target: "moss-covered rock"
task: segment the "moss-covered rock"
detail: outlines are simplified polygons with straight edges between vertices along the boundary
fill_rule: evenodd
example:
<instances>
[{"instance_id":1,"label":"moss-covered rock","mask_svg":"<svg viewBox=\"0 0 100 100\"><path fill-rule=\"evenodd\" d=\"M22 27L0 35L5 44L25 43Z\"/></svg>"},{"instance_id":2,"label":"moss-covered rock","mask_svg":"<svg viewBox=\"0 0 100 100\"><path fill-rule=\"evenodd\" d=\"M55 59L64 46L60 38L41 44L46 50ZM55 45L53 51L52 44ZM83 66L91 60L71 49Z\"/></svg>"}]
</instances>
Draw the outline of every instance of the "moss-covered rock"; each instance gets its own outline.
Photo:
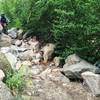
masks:
<instances>
[{"instance_id":1,"label":"moss-covered rock","mask_svg":"<svg viewBox=\"0 0 100 100\"><path fill-rule=\"evenodd\" d=\"M5 47L10 46L12 41L11 37L5 34L1 34L3 35L0 35L0 47Z\"/></svg>"},{"instance_id":2,"label":"moss-covered rock","mask_svg":"<svg viewBox=\"0 0 100 100\"><path fill-rule=\"evenodd\" d=\"M1 68L4 72L5 74L7 71L11 71L12 70L10 64L3 53L0 53L0 70Z\"/></svg>"}]
</instances>

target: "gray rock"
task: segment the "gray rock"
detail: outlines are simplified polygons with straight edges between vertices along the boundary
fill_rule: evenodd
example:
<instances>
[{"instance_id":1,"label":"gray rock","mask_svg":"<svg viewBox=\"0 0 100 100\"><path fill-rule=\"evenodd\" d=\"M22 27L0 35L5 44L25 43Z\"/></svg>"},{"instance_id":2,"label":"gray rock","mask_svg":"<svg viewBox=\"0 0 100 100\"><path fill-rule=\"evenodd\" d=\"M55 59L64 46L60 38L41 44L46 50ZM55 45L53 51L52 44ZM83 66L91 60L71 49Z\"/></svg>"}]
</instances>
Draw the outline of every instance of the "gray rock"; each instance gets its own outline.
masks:
<instances>
[{"instance_id":1,"label":"gray rock","mask_svg":"<svg viewBox=\"0 0 100 100\"><path fill-rule=\"evenodd\" d=\"M14 99L11 93L10 92L10 91L6 85L2 82L0 80L0 100L14 100Z\"/></svg>"},{"instance_id":2,"label":"gray rock","mask_svg":"<svg viewBox=\"0 0 100 100\"><path fill-rule=\"evenodd\" d=\"M59 66L61 61L61 57L55 57L53 60L55 66L58 67Z\"/></svg>"},{"instance_id":3,"label":"gray rock","mask_svg":"<svg viewBox=\"0 0 100 100\"><path fill-rule=\"evenodd\" d=\"M25 87L24 94L22 94L27 96L24 96L24 100L26 100L25 97L26 97L30 100L97 100L92 94L84 90L84 89L81 84L77 83L69 83L65 86L64 87L54 81L50 80L44 80L35 76L33 79L29 80L27 80L27 87ZM31 94L31 96L28 95L27 92L30 92ZM26 94L25 92L26 90ZM99 98L97 99L99 100Z\"/></svg>"},{"instance_id":4,"label":"gray rock","mask_svg":"<svg viewBox=\"0 0 100 100\"><path fill-rule=\"evenodd\" d=\"M46 62L51 59L53 52L54 54L55 44L49 43L47 44L40 50L43 51L44 54L43 55L44 63L48 63Z\"/></svg>"},{"instance_id":5,"label":"gray rock","mask_svg":"<svg viewBox=\"0 0 100 100\"><path fill-rule=\"evenodd\" d=\"M78 63L82 60L78 55L74 54L70 55L66 58L68 59L65 59L65 63L69 65L72 65Z\"/></svg>"},{"instance_id":6,"label":"gray rock","mask_svg":"<svg viewBox=\"0 0 100 100\"><path fill-rule=\"evenodd\" d=\"M21 46L22 45L22 41L20 40L16 40L15 45L17 46Z\"/></svg>"},{"instance_id":7,"label":"gray rock","mask_svg":"<svg viewBox=\"0 0 100 100\"><path fill-rule=\"evenodd\" d=\"M23 52L18 55L20 59L20 60L24 61L27 60L31 60L33 56L33 51L32 50L28 50L24 52Z\"/></svg>"},{"instance_id":8,"label":"gray rock","mask_svg":"<svg viewBox=\"0 0 100 100\"><path fill-rule=\"evenodd\" d=\"M1 47L1 50L0 50L2 53L6 53L10 52L10 47Z\"/></svg>"},{"instance_id":9,"label":"gray rock","mask_svg":"<svg viewBox=\"0 0 100 100\"><path fill-rule=\"evenodd\" d=\"M23 52L27 50L26 48L19 47L12 45L10 46L11 50L11 53L14 54L13 52L16 52L17 54L21 52Z\"/></svg>"},{"instance_id":10,"label":"gray rock","mask_svg":"<svg viewBox=\"0 0 100 100\"><path fill-rule=\"evenodd\" d=\"M89 63L84 60L83 60L78 63L70 65L66 64L65 64L61 70L68 78L73 79L82 79L81 74L81 73L86 71L90 71L95 73L98 69L97 67Z\"/></svg>"},{"instance_id":11,"label":"gray rock","mask_svg":"<svg viewBox=\"0 0 100 100\"><path fill-rule=\"evenodd\" d=\"M45 81L44 86L43 84L44 90L40 95L41 96L43 96L43 92L44 93L44 97L45 99L43 100L73 100L70 94L68 94L66 90L65 90L59 86L58 86L52 82L50 81Z\"/></svg>"},{"instance_id":12,"label":"gray rock","mask_svg":"<svg viewBox=\"0 0 100 100\"><path fill-rule=\"evenodd\" d=\"M15 68L17 61L17 57L11 53L5 53L5 55L8 61L9 62L12 69L15 70Z\"/></svg>"},{"instance_id":13,"label":"gray rock","mask_svg":"<svg viewBox=\"0 0 100 100\"><path fill-rule=\"evenodd\" d=\"M52 69L48 68L40 74L40 77L43 79L48 80L48 79L62 84L65 83L65 84L70 82L68 78L67 78L62 74L61 73L59 69Z\"/></svg>"},{"instance_id":14,"label":"gray rock","mask_svg":"<svg viewBox=\"0 0 100 100\"><path fill-rule=\"evenodd\" d=\"M32 75L36 75L40 74L43 70L43 69L42 65L34 65L33 67L32 65L32 70L31 71Z\"/></svg>"},{"instance_id":15,"label":"gray rock","mask_svg":"<svg viewBox=\"0 0 100 100\"><path fill-rule=\"evenodd\" d=\"M8 30L8 34L10 37L15 39L17 36L17 29L14 27Z\"/></svg>"},{"instance_id":16,"label":"gray rock","mask_svg":"<svg viewBox=\"0 0 100 100\"><path fill-rule=\"evenodd\" d=\"M30 46L28 47L35 52L35 53L39 51L40 47L40 45L39 41L35 40L33 41L29 41Z\"/></svg>"},{"instance_id":17,"label":"gray rock","mask_svg":"<svg viewBox=\"0 0 100 100\"><path fill-rule=\"evenodd\" d=\"M0 69L0 81L2 81L5 76L4 72Z\"/></svg>"},{"instance_id":18,"label":"gray rock","mask_svg":"<svg viewBox=\"0 0 100 100\"><path fill-rule=\"evenodd\" d=\"M4 54L0 52L0 70L1 68L4 72L5 74L7 71L12 69L9 62L6 57L5 54Z\"/></svg>"},{"instance_id":19,"label":"gray rock","mask_svg":"<svg viewBox=\"0 0 100 100\"><path fill-rule=\"evenodd\" d=\"M12 40L10 36L3 34L1 35L0 36L0 47L6 47L11 45Z\"/></svg>"},{"instance_id":20,"label":"gray rock","mask_svg":"<svg viewBox=\"0 0 100 100\"><path fill-rule=\"evenodd\" d=\"M100 96L100 75L96 74L93 73L88 71L89 72L86 72L82 73L82 76L85 82L88 86L92 92L95 96Z\"/></svg>"}]
</instances>

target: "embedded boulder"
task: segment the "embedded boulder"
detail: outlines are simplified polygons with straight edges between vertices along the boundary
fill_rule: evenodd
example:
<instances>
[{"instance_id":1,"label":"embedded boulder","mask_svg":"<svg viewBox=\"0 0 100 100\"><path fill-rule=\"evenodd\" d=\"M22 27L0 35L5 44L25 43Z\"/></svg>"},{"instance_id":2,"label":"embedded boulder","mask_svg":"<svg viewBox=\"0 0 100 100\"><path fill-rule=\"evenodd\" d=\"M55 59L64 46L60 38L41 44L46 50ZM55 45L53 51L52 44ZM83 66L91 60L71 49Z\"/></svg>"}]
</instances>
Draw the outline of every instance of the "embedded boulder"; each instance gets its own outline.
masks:
<instances>
[{"instance_id":1,"label":"embedded boulder","mask_svg":"<svg viewBox=\"0 0 100 100\"><path fill-rule=\"evenodd\" d=\"M40 75L41 78L45 80L51 80L55 82L59 83L63 85L64 84L66 84L70 82L69 79L62 74L59 69L56 68L56 69L47 68L47 69L43 71Z\"/></svg>"},{"instance_id":2,"label":"embedded boulder","mask_svg":"<svg viewBox=\"0 0 100 100\"><path fill-rule=\"evenodd\" d=\"M0 37L0 47L5 47L10 46L12 41L11 37L5 34L1 34Z\"/></svg>"},{"instance_id":3,"label":"embedded boulder","mask_svg":"<svg viewBox=\"0 0 100 100\"><path fill-rule=\"evenodd\" d=\"M5 55L6 54L4 54L0 52L0 69L4 71L5 74L8 70L12 70L11 66Z\"/></svg>"},{"instance_id":4,"label":"embedded boulder","mask_svg":"<svg viewBox=\"0 0 100 100\"><path fill-rule=\"evenodd\" d=\"M100 96L100 75L96 74L93 73L88 71L89 72L86 72L82 73L82 78L83 76L84 81L91 91L92 91L93 95L98 96Z\"/></svg>"},{"instance_id":5,"label":"embedded boulder","mask_svg":"<svg viewBox=\"0 0 100 100\"><path fill-rule=\"evenodd\" d=\"M68 63L66 63L61 70L61 72L63 72L63 74L65 74L65 76L67 76L69 79L80 79L81 80L83 78L81 77L81 73L85 72L86 71L94 72L94 73L100 69L95 66L89 63L87 61L83 60L77 56L76 58L74 57L74 59L72 58L72 60L69 60L67 61ZM69 57L68 58L69 58ZM70 61L71 61L71 62ZM69 62L70 62L70 63Z\"/></svg>"},{"instance_id":6,"label":"embedded boulder","mask_svg":"<svg viewBox=\"0 0 100 100\"><path fill-rule=\"evenodd\" d=\"M82 60L78 55L74 54L70 55L66 58L68 59L65 59L65 64L70 65L72 65L78 63Z\"/></svg>"}]
</instances>

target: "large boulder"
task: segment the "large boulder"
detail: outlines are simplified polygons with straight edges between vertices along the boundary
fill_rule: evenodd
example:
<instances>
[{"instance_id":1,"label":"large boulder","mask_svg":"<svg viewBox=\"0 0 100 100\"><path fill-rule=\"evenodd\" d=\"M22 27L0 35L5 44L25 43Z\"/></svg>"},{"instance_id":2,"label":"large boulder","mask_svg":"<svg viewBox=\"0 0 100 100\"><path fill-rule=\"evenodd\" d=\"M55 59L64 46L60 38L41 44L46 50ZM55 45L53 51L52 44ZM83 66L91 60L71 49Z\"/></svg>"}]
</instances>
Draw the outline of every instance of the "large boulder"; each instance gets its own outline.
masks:
<instances>
[{"instance_id":1,"label":"large boulder","mask_svg":"<svg viewBox=\"0 0 100 100\"><path fill-rule=\"evenodd\" d=\"M33 56L33 50L27 50L27 51L20 53L19 56L20 60L24 61L27 60L31 60Z\"/></svg>"},{"instance_id":2,"label":"large boulder","mask_svg":"<svg viewBox=\"0 0 100 100\"><path fill-rule=\"evenodd\" d=\"M10 64L5 55L6 54L4 54L0 52L0 69L2 69L6 74L7 71L12 69Z\"/></svg>"},{"instance_id":3,"label":"large boulder","mask_svg":"<svg viewBox=\"0 0 100 100\"><path fill-rule=\"evenodd\" d=\"M28 49L20 47L19 47L12 45L11 44L10 49L12 51L9 51L13 54L18 55L20 53L22 53Z\"/></svg>"},{"instance_id":4,"label":"large boulder","mask_svg":"<svg viewBox=\"0 0 100 100\"><path fill-rule=\"evenodd\" d=\"M17 36L17 28L14 27L8 30L8 34L10 37L15 39Z\"/></svg>"},{"instance_id":5,"label":"large boulder","mask_svg":"<svg viewBox=\"0 0 100 100\"><path fill-rule=\"evenodd\" d=\"M67 78L61 73L59 69L55 68L57 69L55 69L48 68L40 74L40 76L42 79L49 80L47 79L54 81L54 82L58 82L58 83L62 84L62 85L70 82L68 78Z\"/></svg>"},{"instance_id":6,"label":"large boulder","mask_svg":"<svg viewBox=\"0 0 100 100\"><path fill-rule=\"evenodd\" d=\"M23 100L72 100L74 99L71 99L71 96L65 92L62 88L58 86L54 83L51 81L47 80L43 81L41 79L34 77L36 78L32 81L29 81L29 79L27 83L26 81L28 87L26 87L22 96ZM26 98L27 96L27 99Z\"/></svg>"},{"instance_id":7,"label":"large boulder","mask_svg":"<svg viewBox=\"0 0 100 100\"><path fill-rule=\"evenodd\" d=\"M10 92L10 90L1 80L0 83L0 100L14 100L14 98Z\"/></svg>"},{"instance_id":8,"label":"large boulder","mask_svg":"<svg viewBox=\"0 0 100 100\"><path fill-rule=\"evenodd\" d=\"M32 65L33 64L29 61L23 61L23 62L19 60L18 62L17 60L16 66L16 70L19 70L22 66L26 66L31 67Z\"/></svg>"},{"instance_id":9,"label":"large boulder","mask_svg":"<svg viewBox=\"0 0 100 100\"><path fill-rule=\"evenodd\" d=\"M26 80L26 82L27 86L25 87L23 93L22 93L23 95L22 96L23 100L99 100L100 98L96 99L97 98L93 97L93 95L85 90L80 83L70 83L70 82L63 86L59 84L59 83L52 80L45 80L35 76L34 78Z\"/></svg>"},{"instance_id":10,"label":"large boulder","mask_svg":"<svg viewBox=\"0 0 100 100\"><path fill-rule=\"evenodd\" d=\"M12 41L11 37L5 34L1 34L3 35L0 35L0 47L5 47L10 46Z\"/></svg>"},{"instance_id":11,"label":"large boulder","mask_svg":"<svg viewBox=\"0 0 100 100\"><path fill-rule=\"evenodd\" d=\"M65 64L61 70L65 74L65 76L67 76L68 78L70 78L70 79L82 79L81 74L82 72L85 72L85 71L90 71L95 73L99 69L95 66L87 62L87 61L83 60L81 58L78 57L75 59L74 60L69 60L67 61L68 63ZM73 57L73 56L72 56ZM69 58L69 57L68 58ZM73 58L72 59L73 59ZM71 62L70 62L71 61Z\"/></svg>"},{"instance_id":12,"label":"large boulder","mask_svg":"<svg viewBox=\"0 0 100 100\"><path fill-rule=\"evenodd\" d=\"M43 51L44 54L43 55L44 63L47 63L49 59L50 60L51 59L53 52L54 54L55 44L49 43L47 44L40 50Z\"/></svg>"},{"instance_id":13,"label":"large boulder","mask_svg":"<svg viewBox=\"0 0 100 100\"><path fill-rule=\"evenodd\" d=\"M100 96L100 75L96 74L93 73L88 71L89 72L86 72L82 73L82 78L83 76L84 82L87 84L85 85L89 85L88 86L92 92L95 96Z\"/></svg>"},{"instance_id":14,"label":"large boulder","mask_svg":"<svg viewBox=\"0 0 100 100\"><path fill-rule=\"evenodd\" d=\"M2 47L0 51L3 53L8 53L10 51L10 47Z\"/></svg>"},{"instance_id":15,"label":"large boulder","mask_svg":"<svg viewBox=\"0 0 100 100\"><path fill-rule=\"evenodd\" d=\"M70 55L66 58L68 59L65 59L65 64L70 65L72 65L78 63L82 60L78 55L74 54Z\"/></svg>"},{"instance_id":16,"label":"large boulder","mask_svg":"<svg viewBox=\"0 0 100 100\"><path fill-rule=\"evenodd\" d=\"M15 70L15 67L17 62L17 58L14 54L10 53L5 53L5 55L8 61L9 62L12 69Z\"/></svg>"}]
</instances>

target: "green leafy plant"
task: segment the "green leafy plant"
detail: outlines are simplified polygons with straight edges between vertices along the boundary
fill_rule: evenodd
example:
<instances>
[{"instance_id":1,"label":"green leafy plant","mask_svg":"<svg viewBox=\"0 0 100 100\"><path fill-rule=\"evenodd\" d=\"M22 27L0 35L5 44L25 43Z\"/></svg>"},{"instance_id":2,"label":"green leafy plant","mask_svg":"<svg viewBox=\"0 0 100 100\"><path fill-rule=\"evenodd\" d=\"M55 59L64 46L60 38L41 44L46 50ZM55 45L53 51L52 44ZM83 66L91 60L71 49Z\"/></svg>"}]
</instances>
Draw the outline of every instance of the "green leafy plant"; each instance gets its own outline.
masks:
<instances>
[{"instance_id":1,"label":"green leafy plant","mask_svg":"<svg viewBox=\"0 0 100 100\"><path fill-rule=\"evenodd\" d=\"M24 83L23 74L20 70L19 72L12 72L14 73L10 72L6 73L6 81L5 82L10 89L12 90L21 91L23 89Z\"/></svg>"}]
</instances>

